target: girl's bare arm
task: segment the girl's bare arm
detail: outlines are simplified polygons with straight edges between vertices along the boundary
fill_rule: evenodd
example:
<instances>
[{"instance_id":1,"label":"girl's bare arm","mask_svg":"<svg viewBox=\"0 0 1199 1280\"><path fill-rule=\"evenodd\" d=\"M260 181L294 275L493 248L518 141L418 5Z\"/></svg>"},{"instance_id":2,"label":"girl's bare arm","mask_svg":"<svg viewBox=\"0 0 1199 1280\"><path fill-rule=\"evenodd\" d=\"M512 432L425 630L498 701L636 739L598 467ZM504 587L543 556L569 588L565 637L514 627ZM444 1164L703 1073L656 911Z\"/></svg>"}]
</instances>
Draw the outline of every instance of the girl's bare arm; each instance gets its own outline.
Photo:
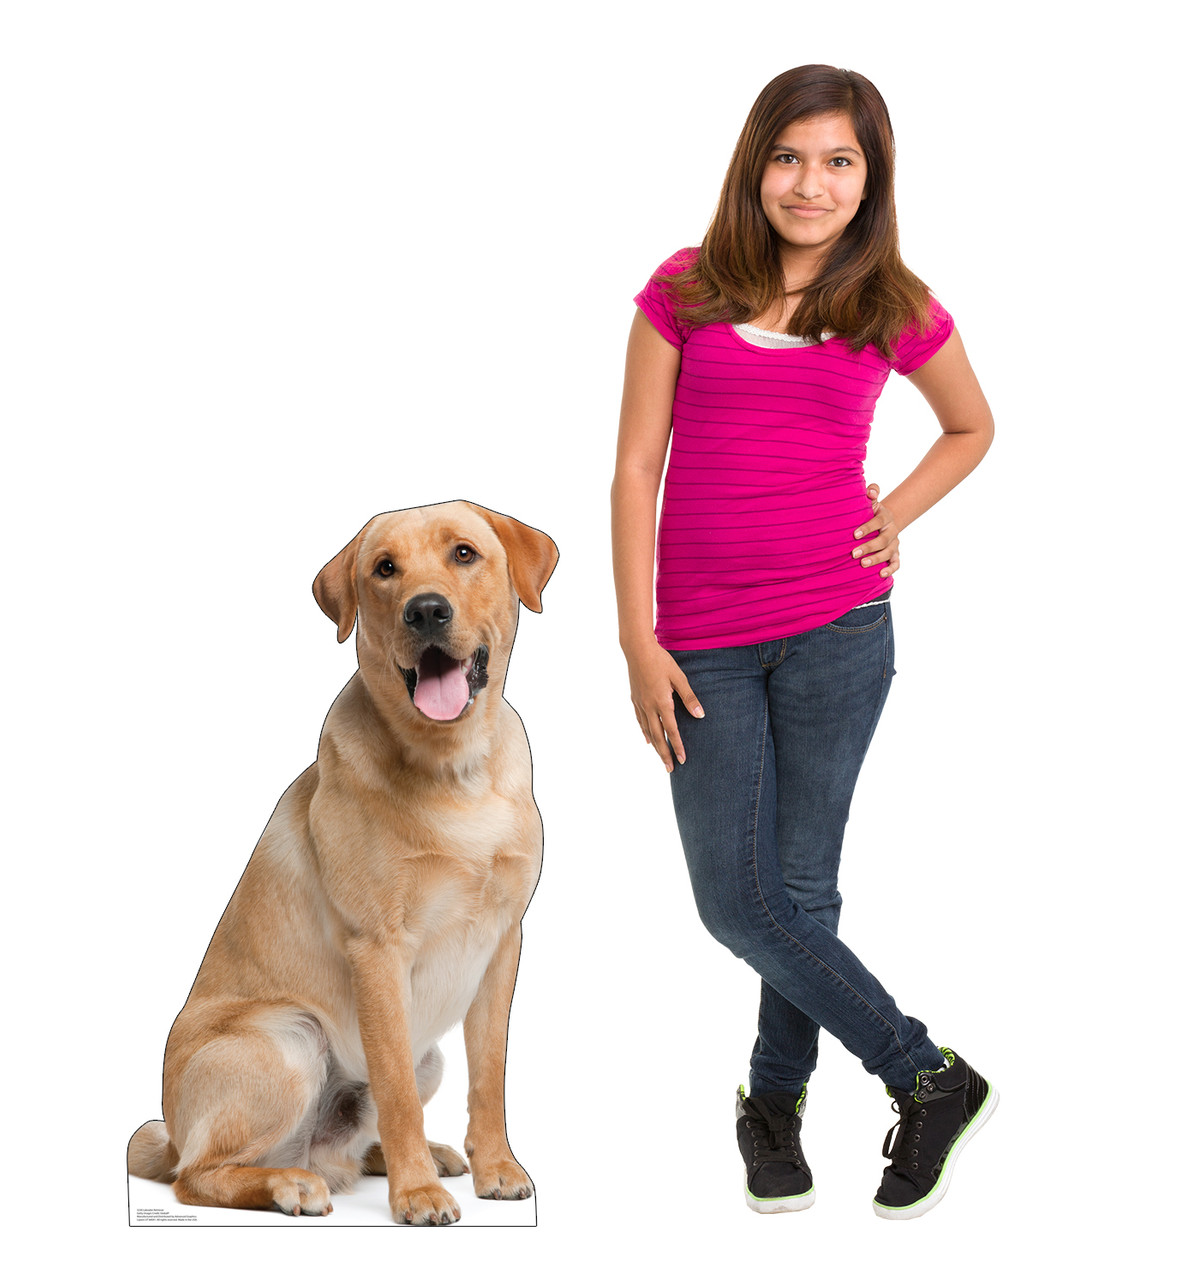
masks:
<instances>
[{"instance_id":1,"label":"girl's bare arm","mask_svg":"<svg viewBox=\"0 0 1199 1280\"><path fill-rule=\"evenodd\" d=\"M657 499L669 441L673 400L681 356L638 310L633 321L628 344L612 501L613 560L621 643L629 668L631 699L645 739L654 746L668 771L686 759L677 728L674 700L676 690L691 716L702 716L702 709L678 665L657 642L653 629L653 573Z\"/></svg>"},{"instance_id":2,"label":"girl's bare arm","mask_svg":"<svg viewBox=\"0 0 1199 1280\"><path fill-rule=\"evenodd\" d=\"M877 505L876 517L855 532L855 538L871 538L853 551L866 567L881 564L880 576L891 576L898 568L898 533L933 506L972 471L986 453L993 439L994 427L991 412L969 362L959 333L956 329L941 349L909 378L926 399L937 418L942 434L908 477Z\"/></svg>"}]
</instances>

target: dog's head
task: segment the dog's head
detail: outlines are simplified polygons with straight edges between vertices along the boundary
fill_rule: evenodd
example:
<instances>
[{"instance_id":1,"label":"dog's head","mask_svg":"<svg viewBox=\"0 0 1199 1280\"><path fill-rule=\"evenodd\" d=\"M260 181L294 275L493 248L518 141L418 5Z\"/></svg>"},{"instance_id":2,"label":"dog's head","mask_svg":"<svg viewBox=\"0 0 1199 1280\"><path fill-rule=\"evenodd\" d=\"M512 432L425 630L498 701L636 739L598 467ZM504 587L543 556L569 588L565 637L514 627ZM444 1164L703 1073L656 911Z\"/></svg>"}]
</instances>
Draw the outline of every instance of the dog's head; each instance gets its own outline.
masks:
<instances>
[{"instance_id":1,"label":"dog's head","mask_svg":"<svg viewBox=\"0 0 1199 1280\"><path fill-rule=\"evenodd\" d=\"M405 688L411 716L421 723L454 724L471 715L478 697L493 678L501 685L517 624L518 601L540 613L540 597L557 561L557 548L548 536L517 521L463 500L378 515L318 574L312 589L321 609L338 624L338 642L345 642L358 622L358 660L372 692L394 703L389 682Z\"/></svg>"}]
</instances>

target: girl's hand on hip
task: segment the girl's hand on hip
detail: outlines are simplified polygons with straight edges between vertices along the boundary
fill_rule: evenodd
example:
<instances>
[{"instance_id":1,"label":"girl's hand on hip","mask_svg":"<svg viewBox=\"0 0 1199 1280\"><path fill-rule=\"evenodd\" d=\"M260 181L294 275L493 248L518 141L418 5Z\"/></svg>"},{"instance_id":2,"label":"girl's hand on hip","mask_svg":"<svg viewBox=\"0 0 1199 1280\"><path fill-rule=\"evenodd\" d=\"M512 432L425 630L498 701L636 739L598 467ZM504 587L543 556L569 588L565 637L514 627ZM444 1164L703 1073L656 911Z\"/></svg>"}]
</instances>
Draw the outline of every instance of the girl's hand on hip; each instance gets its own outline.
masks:
<instances>
[{"instance_id":1,"label":"girl's hand on hip","mask_svg":"<svg viewBox=\"0 0 1199 1280\"><path fill-rule=\"evenodd\" d=\"M626 654L629 671L631 700L646 743L654 746L668 771L672 773L675 759L681 764L686 760L676 718L674 696L676 692L692 717L703 718L704 712L685 675L670 654L654 641Z\"/></svg>"},{"instance_id":2,"label":"girl's hand on hip","mask_svg":"<svg viewBox=\"0 0 1199 1280\"><path fill-rule=\"evenodd\" d=\"M899 531L892 513L878 501L880 491L878 485L870 484L867 490L875 513L873 518L853 532L855 539L870 538L851 553L865 567L881 566L878 576L885 577L893 576L900 566L899 553Z\"/></svg>"}]
</instances>

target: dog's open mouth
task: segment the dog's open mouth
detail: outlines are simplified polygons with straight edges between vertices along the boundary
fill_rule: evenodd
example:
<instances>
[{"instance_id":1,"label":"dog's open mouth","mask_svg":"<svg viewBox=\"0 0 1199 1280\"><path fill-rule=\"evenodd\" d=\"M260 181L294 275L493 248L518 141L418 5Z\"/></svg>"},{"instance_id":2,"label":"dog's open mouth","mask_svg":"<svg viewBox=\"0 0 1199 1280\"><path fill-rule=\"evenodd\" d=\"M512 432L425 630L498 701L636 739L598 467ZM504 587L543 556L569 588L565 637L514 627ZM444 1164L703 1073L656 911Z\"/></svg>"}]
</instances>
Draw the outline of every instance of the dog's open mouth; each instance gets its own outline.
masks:
<instances>
[{"instance_id":1,"label":"dog's open mouth","mask_svg":"<svg viewBox=\"0 0 1199 1280\"><path fill-rule=\"evenodd\" d=\"M486 686L488 679L487 665L489 654L487 646L480 646L470 658L454 659L436 646L428 646L421 655L416 669L400 668L414 705L426 716L436 721L451 721L460 717L469 707L480 690Z\"/></svg>"}]
</instances>

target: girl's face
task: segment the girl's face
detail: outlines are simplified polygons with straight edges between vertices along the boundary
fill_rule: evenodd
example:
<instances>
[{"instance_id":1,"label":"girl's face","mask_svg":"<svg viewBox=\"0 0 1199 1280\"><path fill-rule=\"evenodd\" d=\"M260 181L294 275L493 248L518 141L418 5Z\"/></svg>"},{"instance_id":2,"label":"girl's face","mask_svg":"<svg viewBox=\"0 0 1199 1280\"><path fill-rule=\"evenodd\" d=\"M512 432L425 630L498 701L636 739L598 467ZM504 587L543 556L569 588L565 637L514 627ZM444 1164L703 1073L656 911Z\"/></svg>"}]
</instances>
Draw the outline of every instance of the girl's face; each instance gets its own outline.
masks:
<instances>
[{"instance_id":1,"label":"girl's face","mask_svg":"<svg viewBox=\"0 0 1199 1280\"><path fill-rule=\"evenodd\" d=\"M783 266L811 272L827 249L834 244L859 209L865 190L867 175L865 155L847 115L835 114L791 122L780 131L769 153L759 190L764 214L779 238Z\"/></svg>"}]
</instances>

